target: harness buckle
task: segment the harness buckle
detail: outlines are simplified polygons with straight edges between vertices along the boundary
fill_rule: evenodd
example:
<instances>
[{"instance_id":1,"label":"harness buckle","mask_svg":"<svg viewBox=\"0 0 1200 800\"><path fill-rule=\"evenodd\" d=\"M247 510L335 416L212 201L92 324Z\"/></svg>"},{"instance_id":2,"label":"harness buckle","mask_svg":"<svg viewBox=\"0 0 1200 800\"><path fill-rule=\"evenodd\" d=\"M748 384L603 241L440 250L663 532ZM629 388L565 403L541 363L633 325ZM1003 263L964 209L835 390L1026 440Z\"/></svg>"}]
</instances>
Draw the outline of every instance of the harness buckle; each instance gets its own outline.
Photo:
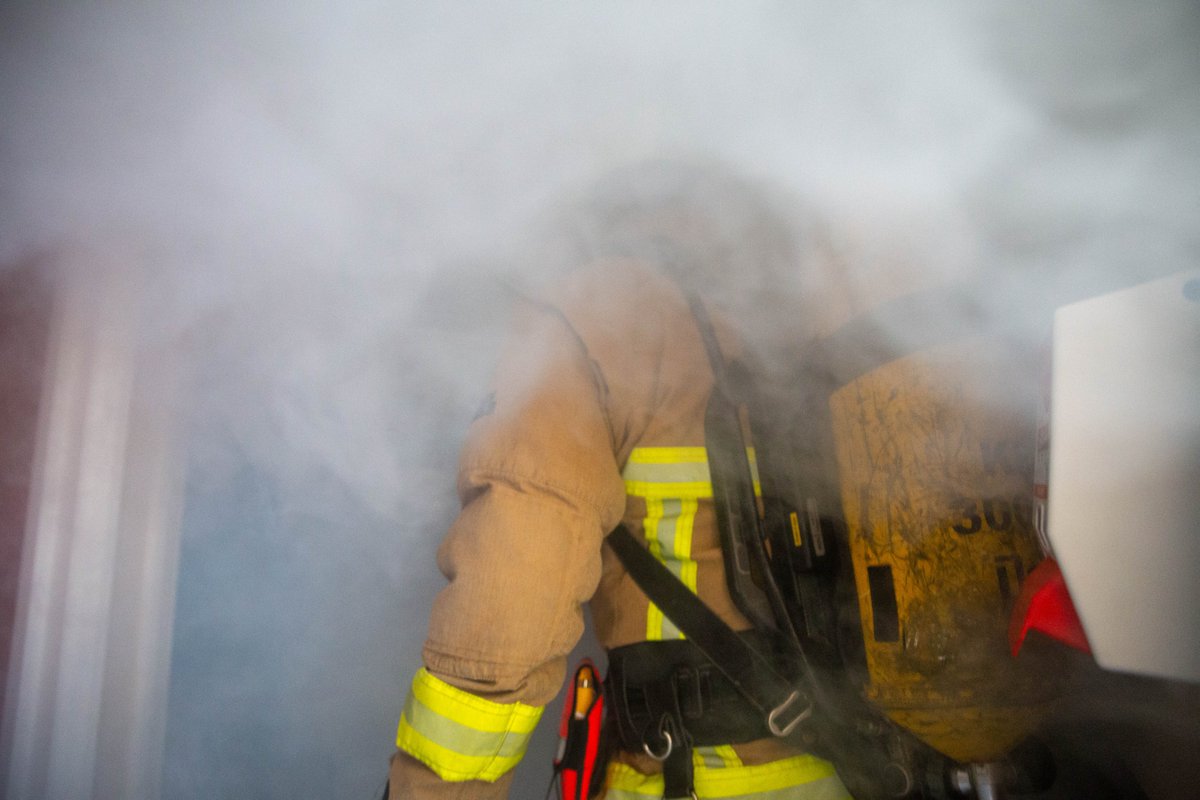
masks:
<instances>
[{"instance_id":1,"label":"harness buckle","mask_svg":"<svg viewBox=\"0 0 1200 800\"><path fill-rule=\"evenodd\" d=\"M811 703L806 704L792 719L787 719L788 710L800 700L802 694L797 690L793 690L789 696L769 713L767 721L767 727L774 736L782 738L792 733L798 725L810 716L813 710Z\"/></svg>"}]
</instances>

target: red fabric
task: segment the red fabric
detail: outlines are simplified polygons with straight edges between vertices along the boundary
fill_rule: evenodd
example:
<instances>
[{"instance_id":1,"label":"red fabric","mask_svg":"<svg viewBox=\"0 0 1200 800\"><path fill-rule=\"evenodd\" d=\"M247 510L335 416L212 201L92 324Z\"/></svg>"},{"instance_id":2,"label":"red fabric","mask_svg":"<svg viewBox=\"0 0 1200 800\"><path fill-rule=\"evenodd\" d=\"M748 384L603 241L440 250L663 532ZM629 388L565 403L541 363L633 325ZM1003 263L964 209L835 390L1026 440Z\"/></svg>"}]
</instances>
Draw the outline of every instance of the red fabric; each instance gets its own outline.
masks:
<instances>
[{"instance_id":1,"label":"red fabric","mask_svg":"<svg viewBox=\"0 0 1200 800\"><path fill-rule=\"evenodd\" d=\"M1009 628L1009 639L1014 658L1018 653L1030 630L1036 630L1074 648L1090 654L1091 649L1077 612L1069 594L1061 569L1054 559L1046 558L1026 578L1014 609Z\"/></svg>"},{"instance_id":2,"label":"red fabric","mask_svg":"<svg viewBox=\"0 0 1200 800\"><path fill-rule=\"evenodd\" d=\"M597 761L603 712L603 702L599 674L590 660L585 659L575 671L564 705L560 728L560 749L555 765L560 773L560 800L586 800ZM589 670L595 683L596 696L583 719L577 719L574 715L579 675L585 668Z\"/></svg>"}]
</instances>

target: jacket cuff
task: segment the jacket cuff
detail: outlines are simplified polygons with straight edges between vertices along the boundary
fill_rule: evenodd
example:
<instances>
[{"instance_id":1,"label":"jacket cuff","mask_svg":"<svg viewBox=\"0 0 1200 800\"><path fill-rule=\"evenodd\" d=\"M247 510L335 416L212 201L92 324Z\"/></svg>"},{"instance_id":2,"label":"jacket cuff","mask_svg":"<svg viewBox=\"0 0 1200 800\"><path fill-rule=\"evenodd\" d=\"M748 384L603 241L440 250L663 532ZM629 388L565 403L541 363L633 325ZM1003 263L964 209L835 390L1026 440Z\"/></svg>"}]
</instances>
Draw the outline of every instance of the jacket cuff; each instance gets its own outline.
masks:
<instances>
[{"instance_id":1,"label":"jacket cuff","mask_svg":"<svg viewBox=\"0 0 1200 800\"><path fill-rule=\"evenodd\" d=\"M422 668L415 676L399 723L396 746L425 764L443 780L452 782L472 780L495 781L518 764L524 754L543 709L521 703L495 703L452 686Z\"/></svg>"}]
</instances>

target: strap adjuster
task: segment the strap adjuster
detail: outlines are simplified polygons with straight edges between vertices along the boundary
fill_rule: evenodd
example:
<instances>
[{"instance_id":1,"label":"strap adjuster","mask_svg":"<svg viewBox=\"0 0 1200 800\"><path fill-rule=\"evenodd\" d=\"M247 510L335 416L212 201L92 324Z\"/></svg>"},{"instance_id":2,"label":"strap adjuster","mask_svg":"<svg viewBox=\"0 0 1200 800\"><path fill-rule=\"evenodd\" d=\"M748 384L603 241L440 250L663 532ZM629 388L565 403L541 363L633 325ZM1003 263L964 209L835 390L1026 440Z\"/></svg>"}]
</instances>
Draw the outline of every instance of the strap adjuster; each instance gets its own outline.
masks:
<instances>
[{"instance_id":1,"label":"strap adjuster","mask_svg":"<svg viewBox=\"0 0 1200 800\"><path fill-rule=\"evenodd\" d=\"M813 710L811 703L806 704L794 717L788 720L787 715L792 706L802 699L799 690L793 690L789 696L769 713L767 720L768 729L774 736L782 738L792 733L797 726L811 715Z\"/></svg>"}]
</instances>

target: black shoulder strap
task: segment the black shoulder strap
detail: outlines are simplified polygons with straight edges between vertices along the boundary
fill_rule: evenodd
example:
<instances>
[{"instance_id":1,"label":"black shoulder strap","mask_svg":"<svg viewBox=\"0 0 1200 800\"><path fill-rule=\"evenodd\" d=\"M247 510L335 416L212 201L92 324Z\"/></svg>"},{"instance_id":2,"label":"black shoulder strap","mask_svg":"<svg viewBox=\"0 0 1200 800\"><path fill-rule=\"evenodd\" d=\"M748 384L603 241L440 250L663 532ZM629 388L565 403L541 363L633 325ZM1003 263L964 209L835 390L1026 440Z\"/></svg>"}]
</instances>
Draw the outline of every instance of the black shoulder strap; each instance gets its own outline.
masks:
<instances>
[{"instance_id":1,"label":"black shoulder strap","mask_svg":"<svg viewBox=\"0 0 1200 800\"><path fill-rule=\"evenodd\" d=\"M714 378L714 389L705 414L705 444L713 493L713 505L721 540L727 580L732 598L739 609L758 629L777 631L799 650L800 644L782 594L773 577L758 509L747 441L744 437L735 387L731 385L714 326L702 301L694 293L684 293L704 345Z\"/></svg>"},{"instance_id":2,"label":"black shoulder strap","mask_svg":"<svg viewBox=\"0 0 1200 800\"><path fill-rule=\"evenodd\" d=\"M685 297L692 315L698 327L714 377L716 388L721 391L728 391L726 380L723 355L720 349L720 345L707 310L698 296L693 293L684 291Z\"/></svg>"},{"instance_id":3,"label":"black shoulder strap","mask_svg":"<svg viewBox=\"0 0 1200 800\"><path fill-rule=\"evenodd\" d=\"M811 700L806 693L778 674L766 656L755 651L672 573L642 546L624 526L620 524L607 538L607 542L634 581L650 599L679 629L766 718L769 730L776 736L787 736L812 713Z\"/></svg>"}]
</instances>

